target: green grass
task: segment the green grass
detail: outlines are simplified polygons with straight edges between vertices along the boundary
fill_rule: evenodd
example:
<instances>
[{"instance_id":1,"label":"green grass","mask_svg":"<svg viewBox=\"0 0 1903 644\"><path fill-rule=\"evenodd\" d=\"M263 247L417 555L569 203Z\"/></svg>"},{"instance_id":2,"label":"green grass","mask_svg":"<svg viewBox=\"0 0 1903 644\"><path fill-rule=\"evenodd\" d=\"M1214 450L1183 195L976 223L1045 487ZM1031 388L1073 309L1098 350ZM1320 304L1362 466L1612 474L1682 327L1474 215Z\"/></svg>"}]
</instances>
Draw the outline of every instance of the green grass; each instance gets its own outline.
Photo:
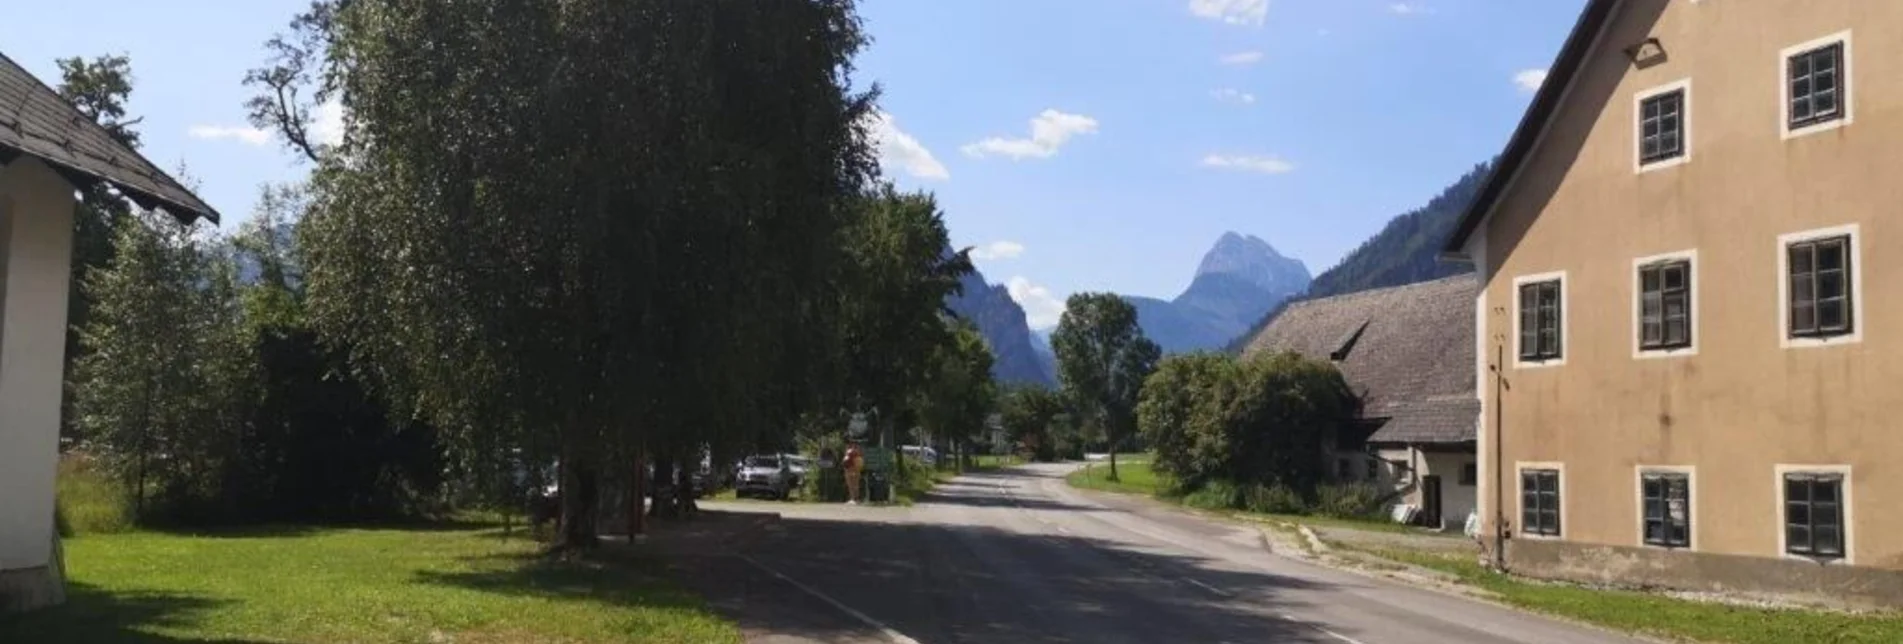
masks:
<instances>
[{"instance_id":1,"label":"green grass","mask_svg":"<svg viewBox=\"0 0 1903 644\"><path fill-rule=\"evenodd\" d=\"M1109 480L1110 469L1107 463L1093 463L1068 475L1065 480L1074 487L1110 492L1159 496L1171 489L1167 477L1153 470L1147 462L1126 462L1119 460L1117 468L1118 480Z\"/></svg>"},{"instance_id":2,"label":"green grass","mask_svg":"<svg viewBox=\"0 0 1903 644\"><path fill-rule=\"evenodd\" d=\"M486 528L435 526L406 529L277 529L213 535L187 535L146 532L85 536L68 540L64 546L70 585L67 605L0 619L0 642L250 641L375 643L445 641L509 644L519 642L739 642L736 627L711 612L698 597L669 581L659 562L610 547L583 561L558 561L540 556L536 543Z\"/></svg>"},{"instance_id":3,"label":"green grass","mask_svg":"<svg viewBox=\"0 0 1903 644\"><path fill-rule=\"evenodd\" d=\"M1744 644L1781 644L1790 642L1887 643L1903 641L1903 614L1863 615L1811 610L1753 608L1692 601L1637 591L1609 590L1531 581L1493 572L1477 564L1470 555L1452 555L1405 551L1365 549L1369 554L1452 574L1463 584L1493 593L1499 601L1518 607L1595 624L1614 629L1673 639Z\"/></svg>"}]
</instances>

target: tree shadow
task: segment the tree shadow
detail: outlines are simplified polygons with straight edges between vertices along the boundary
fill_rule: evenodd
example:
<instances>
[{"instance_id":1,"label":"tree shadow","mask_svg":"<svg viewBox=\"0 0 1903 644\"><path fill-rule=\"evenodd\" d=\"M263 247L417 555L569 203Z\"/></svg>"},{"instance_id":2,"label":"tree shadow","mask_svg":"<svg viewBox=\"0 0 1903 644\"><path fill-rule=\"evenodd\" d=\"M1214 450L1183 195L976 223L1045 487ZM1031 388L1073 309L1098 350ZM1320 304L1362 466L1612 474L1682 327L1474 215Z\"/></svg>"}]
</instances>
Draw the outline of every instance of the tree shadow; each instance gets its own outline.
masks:
<instances>
[{"instance_id":1,"label":"tree shadow","mask_svg":"<svg viewBox=\"0 0 1903 644\"><path fill-rule=\"evenodd\" d=\"M1002 494L997 492L1014 487L1006 484L966 479L981 478L968 474L958 479L940 483L919 500L925 503L959 505L974 507L1017 507L1026 509L1089 512L1101 511L1097 508L1032 497L1019 497Z\"/></svg>"},{"instance_id":2,"label":"tree shadow","mask_svg":"<svg viewBox=\"0 0 1903 644\"><path fill-rule=\"evenodd\" d=\"M752 636L790 636L825 642L884 638L879 632L812 594L810 589L871 616L899 632L924 642L1184 642L1259 641L1338 644L1340 640L1317 626L1288 616L1312 607L1295 593L1334 589L1334 585L1101 539L1059 534L1026 534L984 525L861 522L787 518L772 527L772 534L733 554L682 557L681 577Z\"/></svg>"},{"instance_id":3,"label":"tree shadow","mask_svg":"<svg viewBox=\"0 0 1903 644\"><path fill-rule=\"evenodd\" d=\"M67 602L61 605L17 615L0 615L0 642L89 644L102 643L164 644L178 642L192 642L220 644L250 644L251 640L227 639L179 638L148 632L153 629L188 628L196 624L203 614L234 602L228 600L176 593L145 591L114 592L84 583L69 582Z\"/></svg>"},{"instance_id":4,"label":"tree shadow","mask_svg":"<svg viewBox=\"0 0 1903 644\"><path fill-rule=\"evenodd\" d=\"M337 530L386 530L410 532L447 532L491 529L500 530L506 526L503 522L416 518L322 523L279 523L244 525L152 525L149 530L168 535L210 539L233 538L291 538L306 537ZM527 523L519 521L509 527L521 532Z\"/></svg>"}]
</instances>

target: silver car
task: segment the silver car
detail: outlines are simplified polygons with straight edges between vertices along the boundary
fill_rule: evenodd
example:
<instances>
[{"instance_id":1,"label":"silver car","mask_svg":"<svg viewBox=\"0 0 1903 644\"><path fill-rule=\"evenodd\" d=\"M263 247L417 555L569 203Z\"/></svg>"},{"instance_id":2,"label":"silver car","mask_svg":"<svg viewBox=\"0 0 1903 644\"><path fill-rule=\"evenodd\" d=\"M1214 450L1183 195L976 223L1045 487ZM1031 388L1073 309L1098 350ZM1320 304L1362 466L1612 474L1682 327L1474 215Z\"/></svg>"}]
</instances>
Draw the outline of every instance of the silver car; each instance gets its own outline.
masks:
<instances>
[{"instance_id":1,"label":"silver car","mask_svg":"<svg viewBox=\"0 0 1903 644\"><path fill-rule=\"evenodd\" d=\"M803 458L792 455L779 454L750 456L742 461L735 483L736 495L740 497L756 496L774 499L785 499L800 486L806 469Z\"/></svg>"}]
</instances>

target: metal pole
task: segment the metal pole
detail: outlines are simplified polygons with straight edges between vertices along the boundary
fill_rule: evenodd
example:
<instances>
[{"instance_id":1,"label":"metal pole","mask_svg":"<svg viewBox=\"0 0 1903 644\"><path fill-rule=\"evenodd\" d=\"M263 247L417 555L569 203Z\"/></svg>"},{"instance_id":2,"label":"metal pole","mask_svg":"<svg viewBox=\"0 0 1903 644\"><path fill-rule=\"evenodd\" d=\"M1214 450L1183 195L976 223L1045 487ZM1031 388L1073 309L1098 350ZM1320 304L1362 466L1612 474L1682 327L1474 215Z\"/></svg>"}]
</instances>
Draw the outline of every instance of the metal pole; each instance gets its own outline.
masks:
<instances>
[{"instance_id":1,"label":"metal pole","mask_svg":"<svg viewBox=\"0 0 1903 644\"><path fill-rule=\"evenodd\" d=\"M1504 343L1497 343L1496 348L1496 359L1493 369L1495 383L1493 401L1494 416L1492 442L1494 478L1494 531L1496 539L1493 550L1495 570L1504 571L1504 541L1505 537L1503 495L1502 490L1504 486L1501 444L1504 436L1502 421L1503 417L1502 411L1503 405L1501 398L1503 390Z\"/></svg>"}]
</instances>

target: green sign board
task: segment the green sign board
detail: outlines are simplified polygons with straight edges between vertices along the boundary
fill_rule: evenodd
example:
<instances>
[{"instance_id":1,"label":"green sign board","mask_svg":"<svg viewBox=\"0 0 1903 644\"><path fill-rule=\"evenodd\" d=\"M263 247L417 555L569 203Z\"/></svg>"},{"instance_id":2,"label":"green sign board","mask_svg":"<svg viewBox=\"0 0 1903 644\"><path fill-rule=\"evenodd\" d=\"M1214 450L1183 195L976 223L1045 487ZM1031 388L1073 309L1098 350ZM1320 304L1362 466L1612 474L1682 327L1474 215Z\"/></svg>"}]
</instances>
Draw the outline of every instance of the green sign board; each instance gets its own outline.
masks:
<instances>
[{"instance_id":1,"label":"green sign board","mask_svg":"<svg viewBox=\"0 0 1903 644\"><path fill-rule=\"evenodd\" d=\"M863 455L866 471L887 471L892 469L893 461L893 453L889 448L877 447L868 447L863 449Z\"/></svg>"}]
</instances>

